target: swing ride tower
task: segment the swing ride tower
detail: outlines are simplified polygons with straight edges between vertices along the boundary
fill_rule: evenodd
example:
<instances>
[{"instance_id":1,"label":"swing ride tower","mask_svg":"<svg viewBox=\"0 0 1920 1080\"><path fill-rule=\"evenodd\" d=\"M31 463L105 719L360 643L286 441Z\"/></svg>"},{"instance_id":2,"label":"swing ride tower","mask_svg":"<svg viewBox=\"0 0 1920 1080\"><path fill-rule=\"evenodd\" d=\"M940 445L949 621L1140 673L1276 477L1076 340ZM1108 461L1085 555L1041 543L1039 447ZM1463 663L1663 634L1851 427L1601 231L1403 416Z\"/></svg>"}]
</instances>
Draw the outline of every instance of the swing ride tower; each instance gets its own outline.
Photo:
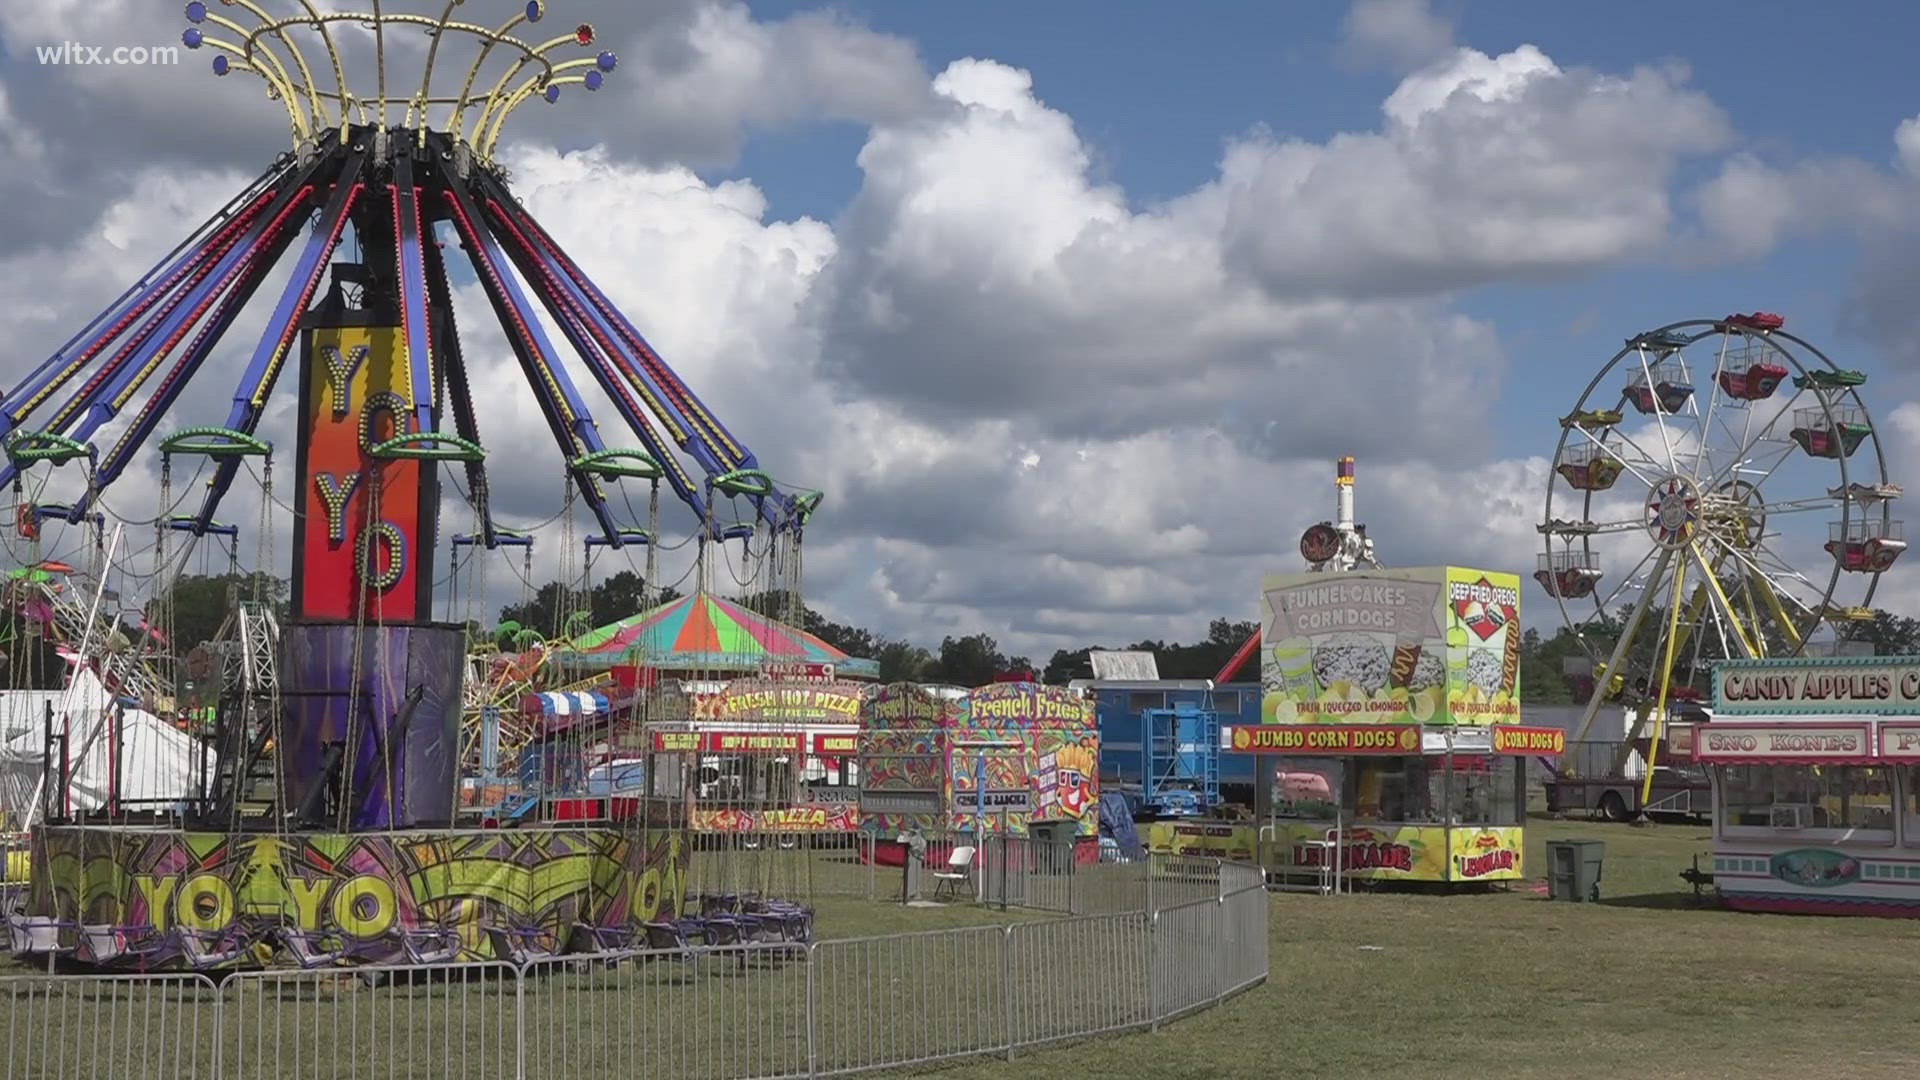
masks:
<instances>
[{"instance_id":1,"label":"swing ride tower","mask_svg":"<svg viewBox=\"0 0 1920 1080\"><path fill-rule=\"evenodd\" d=\"M478 858L511 877L584 852L615 865L551 911L505 911L500 922L514 948L564 939L570 926L630 939L636 921L674 908L680 839L636 826L481 841L453 831L467 632L432 617L443 480L469 500L475 527L453 541L477 550L527 544L491 514L483 424L452 301L456 251L500 327L578 501L597 528L586 547L653 549L658 520L628 521L618 510L668 490L691 509L701 546L761 535L773 560L796 564L800 534L820 495L779 485L511 192L496 155L503 124L525 103L555 103L570 89L598 90L617 65L585 23L551 36L528 33L547 11L534 0L492 27L452 19L462 0L434 4L439 13L324 10L302 0L280 17L247 0L185 4L184 45L209 56L215 75L257 78L287 115L293 144L255 181L71 340L0 396L0 488L12 488L20 529L94 521L142 448L157 448L167 477L178 460L199 459L206 485L153 519L155 553L234 529L214 516L242 473L260 478L283 453L261 430L276 397L294 400L291 600L278 629L277 679L261 708L223 710L213 780L186 814L206 832L184 836L104 831L48 813L36 844L35 910L50 949L88 938L74 904L106 886L81 879L91 858L108 853L121 882L166 873L186 906L171 915L149 895L123 895L90 959L111 964L148 943L138 962L221 963L273 932L305 954L334 941L348 958L475 958L474 931L433 929L436 910L466 897L405 895L427 876L419 859ZM222 424L163 429L212 357L244 311L265 310ZM21 479L45 467L84 474L65 503L29 498ZM353 916L331 922L297 898L330 895L365 876L367 896L339 901ZM584 373L616 415L603 433L575 374ZM265 814L242 813L263 768L272 794ZM180 867L252 866L239 877L185 876ZM247 834L271 833L282 854L262 849ZM254 301L278 274L278 297Z\"/></svg>"}]
</instances>

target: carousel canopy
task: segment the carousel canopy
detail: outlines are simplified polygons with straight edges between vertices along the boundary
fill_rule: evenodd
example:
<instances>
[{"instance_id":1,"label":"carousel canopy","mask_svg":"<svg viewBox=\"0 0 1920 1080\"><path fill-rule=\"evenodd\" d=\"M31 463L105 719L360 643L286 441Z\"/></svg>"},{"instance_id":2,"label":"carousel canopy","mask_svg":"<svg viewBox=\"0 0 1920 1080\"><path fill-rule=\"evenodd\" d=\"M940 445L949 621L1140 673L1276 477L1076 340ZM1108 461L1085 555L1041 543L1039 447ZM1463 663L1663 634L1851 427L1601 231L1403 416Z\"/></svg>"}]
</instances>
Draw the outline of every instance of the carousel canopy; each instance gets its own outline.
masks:
<instances>
[{"instance_id":1,"label":"carousel canopy","mask_svg":"<svg viewBox=\"0 0 1920 1080\"><path fill-rule=\"evenodd\" d=\"M837 677L878 678L878 664L871 659L854 658L813 635L707 593L696 593L579 635L559 657L563 664L600 668L622 663L675 671L754 672L767 662L833 664Z\"/></svg>"}]
</instances>

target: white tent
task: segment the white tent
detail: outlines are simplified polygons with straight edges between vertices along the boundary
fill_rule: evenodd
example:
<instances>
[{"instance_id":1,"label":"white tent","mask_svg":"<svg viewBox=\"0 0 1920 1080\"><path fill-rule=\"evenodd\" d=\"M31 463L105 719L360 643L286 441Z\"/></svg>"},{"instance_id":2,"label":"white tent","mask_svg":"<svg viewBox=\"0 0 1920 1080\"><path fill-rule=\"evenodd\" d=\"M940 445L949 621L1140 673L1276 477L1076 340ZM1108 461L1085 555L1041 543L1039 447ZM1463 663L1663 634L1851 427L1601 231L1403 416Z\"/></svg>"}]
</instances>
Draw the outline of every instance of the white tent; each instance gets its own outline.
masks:
<instances>
[{"instance_id":1,"label":"white tent","mask_svg":"<svg viewBox=\"0 0 1920 1080\"><path fill-rule=\"evenodd\" d=\"M112 746L119 744L118 797L130 809L161 809L192 796L200 748L195 739L148 712L116 702L91 669L76 668L70 689L52 692L19 691L0 694L0 807L11 821L18 821L40 780L45 756L45 709L52 704L56 754L62 731L69 734L69 797L74 811L104 806L114 782ZM71 707L63 722L62 706Z\"/></svg>"}]
</instances>

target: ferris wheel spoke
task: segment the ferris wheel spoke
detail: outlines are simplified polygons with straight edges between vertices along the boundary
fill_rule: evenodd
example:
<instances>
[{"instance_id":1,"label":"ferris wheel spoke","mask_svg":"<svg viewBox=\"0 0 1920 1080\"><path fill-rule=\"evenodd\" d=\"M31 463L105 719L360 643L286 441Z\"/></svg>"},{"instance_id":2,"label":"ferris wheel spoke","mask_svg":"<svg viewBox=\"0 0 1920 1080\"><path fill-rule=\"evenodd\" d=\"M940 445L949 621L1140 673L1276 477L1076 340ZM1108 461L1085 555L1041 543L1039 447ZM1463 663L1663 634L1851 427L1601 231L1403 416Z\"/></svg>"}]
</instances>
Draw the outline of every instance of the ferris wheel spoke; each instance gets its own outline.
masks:
<instances>
[{"instance_id":1,"label":"ferris wheel spoke","mask_svg":"<svg viewBox=\"0 0 1920 1080\"><path fill-rule=\"evenodd\" d=\"M1608 611L1623 593L1633 586L1634 579L1660 549L1650 546L1638 562L1622 576L1612 590L1604 599L1597 601L1597 607L1603 612Z\"/></svg>"},{"instance_id":2,"label":"ferris wheel spoke","mask_svg":"<svg viewBox=\"0 0 1920 1080\"><path fill-rule=\"evenodd\" d=\"M1696 448L1694 468L1691 475L1697 478L1704 463L1710 466L1711 462L1707 458L1707 448L1721 401L1721 389L1718 374L1724 365L1727 349L1728 336L1722 332L1718 352L1714 361L1713 369L1708 376L1711 387L1708 408L1702 420L1700 440Z\"/></svg>"},{"instance_id":3,"label":"ferris wheel spoke","mask_svg":"<svg viewBox=\"0 0 1920 1080\"><path fill-rule=\"evenodd\" d=\"M1647 474L1637 467L1633 460L1620 453L1618 447L1595 436L1584 428L1579 428L1583 435L1606 456L1612 459L1643 483L1651 487L1654 482ZM1657 470L1659 464L1641 450L1642 458L1640 463ZM1640 449L1631 439L1621 434L1621 439L1636 450Z\"/></svg>"},{"instance_id":4,"label":"ferris wheel spoke","mask_svg":"<svg viewBox=\"0 0 1920 1080\"><path fill-rule=\"evenodd\" d=\"M1582 526L1582 531L1594 535L1602 535L1624 533L1643 530L1646 524L1643 520L1636 519L1601 523L1589 523Z\"/></svg>"},{"instance_id":5,"label":"ferris wheel spoke","mask_svg":"<svg viewBox=\"0 0 1920 1080\"><path fill-rule=\"evenodd\" d=\"M1840 501L1828 496L1823 497L1783 501L1775 503L1763 503L1752 508L1753 512L1770 517L1821 510L1831 510L1840 505Z\"/></svg>"},{"instance_id":6,"label":"ferris wheel spoke","mask_svg":"<svg viewBox=\"0 0 1920 1080\"><path fill-rule=\"evenodd\" d=\"M1797 444L1790 438L1781 438L1770 435L1775 426L1791 415L1793 406L1804 392L1798 391L1784 402L1758 434L1753 434L1751 430L1752 415L1750 409L1745 434L1736 438L1737 451L1732 460L1731 468L1736 470L1751 457L1760 442L1772 440L1781 444L1781 456L1774 467L1791 455ZM1728 436L1734 435L1729 428Z\"/></svg>"},{"instance_id":7,"label":"ferris wheel spoke","mask_svg":"<svg viewBox=\"0 0 1920 1080\"><path fill-rule=\"evenodd\" d=\"M1714 561L1709 559L1698 544L1689 544L1687 550L1702 573L1700 587L1705 593L1708 605L1712 610L1721 640L1723 655L1732 658L1731 645L1737 642L1741 648L1740 656L1751 657L1758 655L1760 651L1757 646L1757 626L1751 632L1741 622L1729 596L1723 588ZM1729 642L1725 633L1730 628L1733 632L1735 641Z\"/></svg>"},{"instance_id":8,"label":"ferris wheel spoke","mask_svg":"<svg viewBox=\"0 0 1920 1080\"><path fill-rule=\"evenodd\" d=\"M1649 474L1656 477L1663 477L1675 474L1680 470L1670 454L1668 461L1662 461L1629 436L1622 434L1621 439L1627 445L1638 451L1642 462L1647 468Z\"/></svg>"},{"instance_id":9,"label":"ferris wheel spoke","mask_svg":"<svg viewBox=\"0 0 1920 1080\"><path fill-rule=\"evenodd\" d=\"M1791 591L1781 587L1781 579L1797 582L1824 601L1827 597L1825 589L1794 568L1764 543L1764 537L1755 547L1772 565L1771 569L1758 559L1753 560L1755 567L1769 582L1778 593L1791 596Z\"/></svg>"},{"instance_id":10,"label":"ferris wheel spoke","mask_svg":"<svg viewBox=\"0 0 1920 1080\"><path fill-rule=\"evenodd\" d=\"M1652 395L1653 413L1666 453L1667 468L1671 471L1677 471L1677 462L1672 438L1665 421L1666 411L1662 406L1658 395ZM1645 386L1650 389L1655 385L1652 368L1647 359L1646 349L1642 346L1635 348Z\"/></svg>"},{"instance_id":11,"label":"ferris wheel spoke","mask_svg":"<svg viewBox=\"0 0 1920 1080\"><path fill-rule=\"evenodd\" d=\"M1729 466L1726 472L1726 479L1716 486L1724 486L1737 482L1744 482L1758 488L1774 475L1781 465L1791 458L1798 447L1796 443L1788 440L1783 442L1774 457L1772 462L1758 478L1750 479L1740 474L1748 459L1735 459ZM1765 456L1757 453L1751 460L1758 461Z\"/></svg>"}]
</instances>

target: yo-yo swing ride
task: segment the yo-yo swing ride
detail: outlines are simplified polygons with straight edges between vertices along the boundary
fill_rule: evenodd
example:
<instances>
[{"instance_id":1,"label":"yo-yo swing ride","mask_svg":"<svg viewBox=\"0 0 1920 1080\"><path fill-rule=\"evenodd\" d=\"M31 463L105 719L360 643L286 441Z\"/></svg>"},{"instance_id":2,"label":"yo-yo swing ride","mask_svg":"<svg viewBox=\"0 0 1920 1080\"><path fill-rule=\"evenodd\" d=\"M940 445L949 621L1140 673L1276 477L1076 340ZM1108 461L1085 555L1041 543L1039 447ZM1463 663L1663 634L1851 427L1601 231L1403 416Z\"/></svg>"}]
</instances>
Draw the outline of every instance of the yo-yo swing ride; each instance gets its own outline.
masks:
<instances>
[{"instance_id":1,"label":"yo-yo swing ride","mask_svg":"<svg viewBox=\"0 0 1920 1080\"><path fill-rule=\"evenodd\" d=\"M0 395L0 490L12 491L15 537L36 546L58 525L88 526L102 585L124 533L152 528L154 555L139 646L101 649L102 588L64 587L52 616L85 642L76 668L94 672L104 693L0 756L31 743L51 779L23 811L35 826L31 902L10 928L18 952L73 955L92 964L226 966L282 950L295 960L428 962L629 943L677 912L686 856L679 832L644 819L558 825L535 814L518 828L456 830L462 717L471 701L468 625L434 619L442 469L473 510L473 531L451 537L449 561L477 583L485 558L518 549L528 573L534 533L507 528L490 513L486 442L454 313L448 246L464 254L558 452L567 487L561 523L563 578L590 589L593 552L647 553L645 584L655 596L661 485L689 508L699 589L721 563L790 615L797 598L800 536L821 495L777 483L512 193L497 155L505 121L528 101L557 102L568 87L596 91L617 65L586 24L541 41L526 32L547 13L533 0L495 27L452 19L458 0L431 15L389 10L325 11L304 0L280 17L247 0L185 4L184 45L210 55L215 74L257 77L287 114L293 146L70 340ZM271 570L274 508L292 516L290 595L282 612L258 589L238 597L217 642L176 666L166 649L169 585L197 540L223 538L236 561L246 538L214 517L243 471L261 482L255 582ZM190 390L205 401L208 360L275 274L285 279L243 364L224 423L164 429ZM580 887L529 908L530 887L432 893L431 862L481 862L508 881L577 864ZM160 455L160 509L149 522L117 520L110 497L144 449ZM213 731L204 737L175 725L187 683L216 685ZM274 401L297 400L291 460L260 429ZM584 369L632 446L604 435L574 374ZM105 797L73 803L68 794L100 744ZM342 28L371 36L374 88L353 88L345 74L361 43ZM433 84L457 41L473 47L453 94ZM79 473L70 501L45 500L46 473ZM164 782L128 774L185 756L192 763ZM582 629L571 598L560 635ZM190 464L205 484L175 493ZM594 531L571 536L576 504ZM723 548L742 540L744 575ZM424 56L416 80L399 69Z\"/></svg>"}]
</instances>

